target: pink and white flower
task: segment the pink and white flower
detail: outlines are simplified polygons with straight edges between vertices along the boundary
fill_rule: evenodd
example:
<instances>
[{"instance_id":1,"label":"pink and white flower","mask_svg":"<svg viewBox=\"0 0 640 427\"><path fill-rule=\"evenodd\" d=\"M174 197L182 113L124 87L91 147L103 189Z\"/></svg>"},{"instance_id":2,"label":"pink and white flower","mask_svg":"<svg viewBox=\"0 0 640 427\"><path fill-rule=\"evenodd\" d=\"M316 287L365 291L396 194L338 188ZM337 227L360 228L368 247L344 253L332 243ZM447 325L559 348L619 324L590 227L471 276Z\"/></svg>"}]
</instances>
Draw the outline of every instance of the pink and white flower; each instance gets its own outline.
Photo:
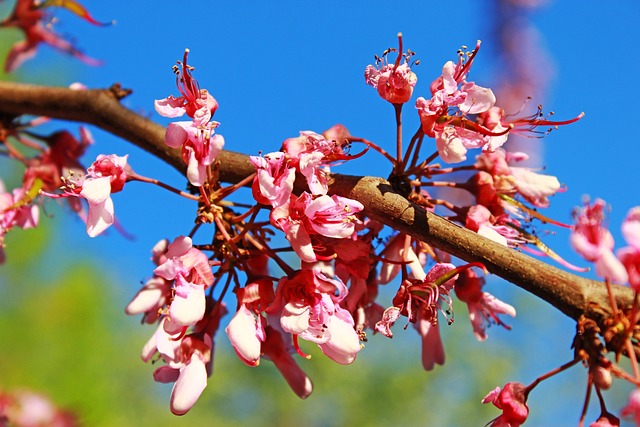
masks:
<instances>
[{"instance_id":1,"label":"pink and white flower","mask_svg":"<svg viewBox=\"0 0 640 427\"><path fill-rule=\"evenodd\" d=\"M195 122L184 121L174 122L169 124L165 137L165 142L169 147L176 148L182 148L182 156L184 161L187 166L187 177L190 183L196 186L202 186L207 180L207 168L212 165L216 158L222 151L225 142L223 136L215 133L215 129L220 125L216 122L207 123L200 125L195 125Z\"/></svg>"},{"instance_id":2,"label":"pink and white flower","mask_svg":"<svg viewBox=\"0 0 640 427\"><path fill-rule=\"evenodd\" d=\"M363 225L357 214L365 207L357 201L335 195L333 196L324 195L314 198L311 194L304 192L298 197L291 195L289 203L273 209L270 218L272 224L285 232L286 237L299 257L306 262L315 262L317 258L313 248L312 235L318 235L338 239L351 238L356 231L356 227Z\"/></svg>"},{"instance_id":3,"label":"pink and white flower","mask_svg":"<svg viewBox=\"0 0 640 427\"><path fill-rule=\"evenodd\" d=\"M261 278L253 281L237 292L238 301L240 305L236 313L225 330L233 347L241 361L249 366L259 366L262 346L266 338L265 328L267 324L266 317L261 314L274 299L273 284L272 280L268 278Z\"/></svg>"},{"instance_id":4,"label":"pink and white flower","mask_svg":"<svg viewBox=\"0 0 640 427\"><path fill-rule=\"evenodd\" d=\"M354 328L354 321L350 313L339 305L348 293L346 285L338 278L330 278L318 268L306 268L299 271L291 278L282 278L279 282L274 303L267 311L269 314L280 315L281 326L284 331L293 334L298 352L302 352L297 345L297 337L310 341L315 342L324 353L333 360L341 364L351 364L360 350L359 337Z\"/></svg>"},{"instance_id":5,"label":"pink and white flower","mask_svg":"<svg viewBox=\"0 0 640 427\"><path fill-rule=\"evenodd\" d=\"M621 227L623 236L629 245L621 249L616 252L617 257L622 263L627 271L629 284L635 291L640 291L640 207L633 207L628 213Z\"/></svg>"},{"instance_id":6,"label":"pink and white flower","mask_svg":"<svg viewBox=\"0 0 640 427\"><path fill-rule=\"evenodd\" d=\"M168 247L166 255L166 261L161 264L154 270L154 274L165 279L173 282L174 297L169 307L169 315L173 323L182 326L193 325L203 318L205 310L205 291L213 282L213 275L206 255L197 249L192 247L192 242L189 237L181 236L174 240Z\"/></svg>"},{"instance_id":7,"label":"pink and white flower","mask_svg":"<svg viewBox=\"0 0 640 427\"><path fill-rule=\"evenodd\" d=\"M174 71L176 75L176 83L181 96L175 98L170 95L169 97L155 101L154 105L157 112L164 117L174 118L183 116L185 114L192 119L195 127L207 124L218 107L218 102L210 94L206 89L200 89L197 81L193 78L192 73L193 68L187 64L189 49L185 49L183 61L178 62L179 66L174 66Z\"/></svg>"},{"instance_id":8,"label":"pink and white flower","mask_svg":"<svg viewBox=\"0 0 640 427\"><path fill-rule=\"evenodd\" d=\"M606 204L602 199L597 199L591 204L586 201L582 209L575 209L574 216L575 224L573 227L570 238L570 242L574 249L588 261L595 263L596 271L598 275L616 283L626 283L628 280L628 274L623 264L617 259L613 253L614 241L613 237L607 228L602 224L605 220L605 210Z\"/></svg>"},{"instance_id":9,"label":"pink and white flower","mask_svg":"<svg viewBox=\"0 0 640 427\"><path fill-rule=\"evenodd\" d=\"M409 60L413 53L404 54L402 46L402 34L398 33L399 47L397 53L397 57L394 63L385 63L388 50L382 58L377 57L377 65L368 65L365 70L365 78L366 84L376 88L380 97L393 104L399 105L408 102L412 95L415 86L417 82L417 77L415 73L411 71ZM403 58L405 63L400 64Z\"/></svg>"},{"instance_id":10,"label":"pink and white flower","mask_svg":"<svg viewBox=\"0 0 640 427\"><path fill-rule=\"evenodd\" d=\"M276 208L288 203L293 190L295 178L295 168L289 164L289 159L284 152L274 152L263 156L250 156L249 159L256 169L256 176L253 181L252 190L254 198L260 203Z\"/></svg>"},{"instance_id":11,"label":"pink and white flower","mask_svg":"<svg viewBox=\"0 0 640 427\"><path fill-rule=\"evenodd\" d=\"M501 301L489 293L481 291L485 281L483 277L478 276L476 272L470 269L460 272L454 287L456 295L459 299L467 304L469 312L469 316L476 338L480 341L487 340L486 330L487 324L494 323L510 329L497 315L504 314L514 317L516 316L516 311L514 307Z\"/></svg>"}]
</instances>

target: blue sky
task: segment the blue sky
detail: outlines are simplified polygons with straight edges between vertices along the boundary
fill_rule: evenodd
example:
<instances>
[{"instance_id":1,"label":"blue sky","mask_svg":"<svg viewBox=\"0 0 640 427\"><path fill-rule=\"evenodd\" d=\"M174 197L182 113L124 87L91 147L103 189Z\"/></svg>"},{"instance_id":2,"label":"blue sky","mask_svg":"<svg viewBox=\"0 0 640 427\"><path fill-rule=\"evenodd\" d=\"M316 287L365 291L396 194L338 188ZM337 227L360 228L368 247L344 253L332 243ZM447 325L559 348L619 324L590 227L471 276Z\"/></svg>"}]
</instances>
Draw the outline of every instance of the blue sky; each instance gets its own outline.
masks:
<instances>
[{"instance_id":1,"label":"blue sky","mask_svg":"<svg viewBox=\"0 0 640 427\"><path fill-rule=\"evenodd\" d=\"M405 47L416 51L421 64L415 68L419 81L413 96L428 96L428 84L439 75L444 62L455 59L456 50L463 44L473 46L478 38L484 42L470 78L485 87L495 83L495 51L489 2L457 1L442 3L419 1L234 2L190 1L127 2L116 0L108 2L83 2L98 21L117 20L115 27L95 28L66 13L59 13L58 31L73 35L88 55L105 60L104 66L92 68L43 48L40 56L22 66L22 80L66 85L78 80L90 87L106 87L116 82L135 90L124 105L166 124L153 110L153 100L177 93L171 67L187 47L191 50L190 63L196 67L195 78L216 97L220 105L215 117L226 140L226 148L251 154L278 150L281 142L303 130L321 131L339 122L356 134L390 148L395 130L391 105L379 99L374 90L364 84L363 71L375 55L396 44L396 32L404 32ZM559 129L543 140L530 140L536 146L543 144L545 172L557 176L569 190L553 198L547 214L560 221L569 221L571 209L580 203L583 195L600 196L612 204L611 227L619 247L624 245L618 227L630 207L640 204L640 195L635 190L640 174L635 112L628 110L638 96L634 78L640 63L635 50L640 40L637 23L640 18L640 4L634 1L600 2L550 2L531 15L551 63L549 84L544 95L544 109L555 111L557 119L571 118L584 111L586 116L576 124ZM67 221L64 227L78 251L96 251L123 267L111 273L118 280L133 286L150 274L149 250L158 239L188 233L191 227L192 203L167 197L159 190L139 186L114 197L121 224L137 238L131 243L114 232L91 241L77 221ZM163 164L103 132L94 131L98 143L87 158L103 153L130 154L130 164L140 174L157 177L179 186L183 179ZM371 153L336 171L355 174L388 175L388 166ZM560 230L558 236L548 236L553 248L571 261L580 262L567 245L567 234ZM419 123L409 104L405 109L405 129L415 129Z\"/></svg>"}]
</instances>

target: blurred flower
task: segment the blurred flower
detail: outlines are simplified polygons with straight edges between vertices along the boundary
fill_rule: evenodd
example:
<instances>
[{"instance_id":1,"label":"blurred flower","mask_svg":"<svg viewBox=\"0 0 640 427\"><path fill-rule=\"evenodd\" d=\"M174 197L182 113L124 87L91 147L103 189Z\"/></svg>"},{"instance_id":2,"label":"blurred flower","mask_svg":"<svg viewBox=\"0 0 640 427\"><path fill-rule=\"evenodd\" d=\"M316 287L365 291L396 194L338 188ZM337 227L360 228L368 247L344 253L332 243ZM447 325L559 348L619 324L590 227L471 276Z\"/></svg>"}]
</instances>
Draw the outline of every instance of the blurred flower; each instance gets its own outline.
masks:
<instances>
[{"instance_id":1,"label":"blurred flower","mask_svg":"<svg viewBox=\"0 0 640 427\"><path fill-rule=\"evenodd\" d=\"M518 427L525 422L528 416L529 410L526 404L527 398L525 392L525 386L520 383L507 383L502 390L498 386L486 396L485 396L481 403L491 403L499 409L503 411L502 415L496 418L488 424L492 427Z\"/></svg>"},{"instance_id":2,"label":"blurred flower","mask_svg":"<svg viewBox=\"0 0 640 427\"><path fill-rule=\"evenodd\" d=\"M0 27L14 27L20 29L25 35L25 40L17 41L9 52L5 64L5 72L12 72L25 61L35 56L38 45L44 43L64 52L68 53L90 65L99 65L100 62L85 55L69 42L53 32L51 20L44 10L49 7L62 7L79 16L85 20L95 25L109 25L97 22L79 3L72 0L47 0L43 1L31 0L17 0L12 13L0 23Z\"/></svg>"},{"instance_id":3,"label":"blurred flower","mask_svg":"<svg viewBox=\"0 0 640 427\"><path fill-rule=\"evenodd\" d=\"M614 241L610 232L603 224L605 220L605 211L606 203L600 199L596 199L591 205L587 200L583 207L574 211L574 216L575 224L573 227L570 238L570 242L574 249L587 260L595 263L596 271L598 275L616 283L625 283L628 279L627 273L622 263L613 254Z\"/></svg>"}]
</instances>

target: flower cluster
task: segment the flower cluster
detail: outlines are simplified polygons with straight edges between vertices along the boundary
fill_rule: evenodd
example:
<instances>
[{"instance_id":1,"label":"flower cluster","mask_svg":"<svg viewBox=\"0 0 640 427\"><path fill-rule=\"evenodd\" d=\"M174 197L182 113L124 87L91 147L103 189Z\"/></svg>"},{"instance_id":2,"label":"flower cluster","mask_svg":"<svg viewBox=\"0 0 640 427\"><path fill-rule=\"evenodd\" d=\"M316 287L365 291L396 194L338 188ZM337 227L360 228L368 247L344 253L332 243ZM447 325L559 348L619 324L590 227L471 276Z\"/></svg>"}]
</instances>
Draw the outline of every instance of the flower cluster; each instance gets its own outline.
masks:
<instances>
[{"instance_id":1,"label":"flower cluster","mask_svg":"<svg viewBox=\"0 0 640 427\"><path fill-rule=\"evenodd\" d=\"M415 104L420 127L406 148L402 145L401 107L411 99L417 80L412 51L403 52L401 33L398 49L390 49L365 69L365 81L396 109L396 157L370 140L354 137L340 124L322 133L306 131L284 140L279 150L249 157L256 173L225 188L219 179L217 159L224 147L224 138L215 132L220 124L213 120L219 102L193 78L187 50L174 69L179 96L155 100L155 111L167 118L189 117L169 124L164 139L167 146L180 150L192 193L183 192L155 179L139 176L128 165L128 156L101 155L85 170L79 159L93 139L85 128L78 140L65 130L48 136L35 136L16 120L0 129L1 144L10 157L20 160L25 168L22 187L7 193L0 182L0 250L6 232L15 227L28 228L37 225L39 208L34 202L38 195L65 199L85 221L88 235L94 238L116 222L111 194L118 192L131 180L154 184L197 203L194 226L188 235L158 242L152 251L153 273L125 309L128 315L142 315L143 322L157 327L141 351L143 362L160 362L153 372L154 381L173 384L169 406L174 414L183 415L191 409L206 388L213 364L216 334L222 326L240 362L255 369L265 360L272 362L295 394L307 399L314 386L298 362L310 358L307 344L338 364L353 364L367 339L367 331L391 338L393 325L402 317L421 335L422 368L429 371L445 362L441 323L453 324L454 297L466 304L473 335L481 342L487 339L487 326L494 324L509 329L502 316L516 316L516 309L485 291L487 268L476 262L456 267L449 255L405 233L385 230L383 225L367 215L366 203L336 194L331 168L360 157L371 147L391 161L390 187L408 200L503 245L533 251L527 244L535 245L545 254L574 269L536 238L533 221L563 225L541 215L536 209L548 207L552 196L565 189L557 178L522 165L528 155L502 149L511 133L536 134L539 126L558 126L580 120L550 121L539 111L531 117L513 118L500 108L493 91L468 79L481 42L470 52L459 50L457 61L448 61L430 87L431 97L419 97ZM621 229L629 245L614 254L613 238L603 225L605 203L599 200L576 211L571 243L609 282L628 283L640 291L640 207L631 210ZM557 371L581 362L589 368L589 385L599 393L610 386L612 375L625 376L606 356L595 328L580 324L574 359ZM7 65L14 69L42 41L52 43L49 33L41 28L42 8L56 4L18 1L15 12L3 25L21 26L27 34L27 45L14 47ZM526 387L516 382L494 390L482 400L504 411L491 426L520 426L528 416L527 395L546 376ZM426 190L430 186L464 189L472 198L435 198ZM634 332L620 316L608 332L627 343ZM444 168L433 160L456 164L466 161L469 149L481 149L472 164ZM252 202L233 200L239 187L251 185ZM602 415L595 425L615 425L616 420L602 404ZM8 140L8 135L38 154L29 159ZM381 302L379 286L394 286L391 302ZM436 181L434 177L466 171L464 180ZM637 416L637 397L634 393L623 415ZM423 159L424 138L433 138L433 154ZM368 148L357 155L349 154L352 143L363 143ZM79 5L73 10L93 21ZM226 325L221 324L228 311L231 317ZM389 61L389 53L397 53L395 61ZM26 27L25 15L34 21Z\"/></svg>"}]
</instances>

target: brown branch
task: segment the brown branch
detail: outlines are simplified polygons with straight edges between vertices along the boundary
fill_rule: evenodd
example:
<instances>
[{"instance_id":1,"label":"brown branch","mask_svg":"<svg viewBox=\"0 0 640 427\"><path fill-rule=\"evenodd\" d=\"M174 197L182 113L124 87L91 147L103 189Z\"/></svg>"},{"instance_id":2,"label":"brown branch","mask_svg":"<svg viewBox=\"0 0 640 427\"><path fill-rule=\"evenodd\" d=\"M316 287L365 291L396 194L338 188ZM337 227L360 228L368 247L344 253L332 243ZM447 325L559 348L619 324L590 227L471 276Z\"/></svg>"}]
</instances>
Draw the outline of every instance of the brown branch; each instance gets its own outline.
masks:
<instances>
[{"instance_id":1,"label":"brown branch","mask_svg":"<svg viewBox=\"0 0 640 427\"><path fill-rule=\"evenodd\" d=\"M540 297L573 319L577 319L583 315L600 323L612 314L605 287L601 282L593 281L568 273L550 265L493 242L427 211L394 192L388 182L380 178L333 174L330 183L330 192L359 200L365 207L365 213L370 217L395 229L413 236L466 261L480 261L493 273ZM119 101L121 91L118 86L105 90L76 91L68 89L0 82L0 114L15 116L23 114L38 115L92 124L133 143L184 173L186 169L179 151L167 147L164 143L165 128L122 106ZM224 182L236 183L254 172L247 155L226 151L220 155L220 177ZM619 308L631 307L633 299L632 290L622 286L613 286Z\"/></svg>"}]
</instances>

